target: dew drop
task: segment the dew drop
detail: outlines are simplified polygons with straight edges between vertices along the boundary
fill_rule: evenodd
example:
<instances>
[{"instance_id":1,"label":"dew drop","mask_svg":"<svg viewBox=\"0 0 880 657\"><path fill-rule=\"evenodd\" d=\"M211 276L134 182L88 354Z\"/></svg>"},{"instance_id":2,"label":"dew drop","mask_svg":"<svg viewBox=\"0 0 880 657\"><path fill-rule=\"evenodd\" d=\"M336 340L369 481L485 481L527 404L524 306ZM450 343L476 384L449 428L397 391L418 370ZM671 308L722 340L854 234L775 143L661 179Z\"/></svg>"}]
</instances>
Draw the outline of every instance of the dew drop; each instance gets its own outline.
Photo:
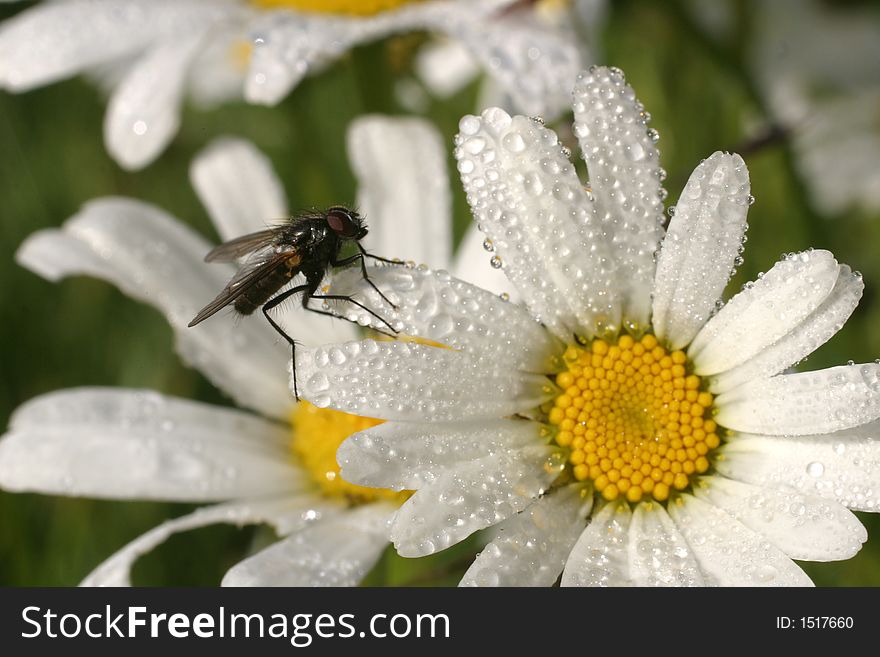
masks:
<instances>
[{"instance_id":1,"label":"dew drop","mask_svg":"<svg viewBox=\"0 0 880 657\"><path fill-rule=\"evenodd\" d=\"M806 467L806 471L808 475L812 477L817 478L821 477L825 471L825 466L820 462L814 462L809 463Z\"/></svg>"}]
</instances>

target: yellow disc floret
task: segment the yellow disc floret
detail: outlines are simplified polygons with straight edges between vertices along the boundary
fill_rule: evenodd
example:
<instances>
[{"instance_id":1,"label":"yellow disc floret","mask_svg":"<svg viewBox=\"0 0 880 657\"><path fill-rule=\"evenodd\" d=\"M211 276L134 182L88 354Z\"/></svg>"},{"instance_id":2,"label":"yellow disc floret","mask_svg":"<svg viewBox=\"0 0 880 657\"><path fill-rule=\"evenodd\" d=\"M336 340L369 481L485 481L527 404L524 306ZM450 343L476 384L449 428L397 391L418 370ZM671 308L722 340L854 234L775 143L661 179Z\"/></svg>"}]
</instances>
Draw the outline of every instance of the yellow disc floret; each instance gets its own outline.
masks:
<instances>
[{"instance_id":1,"label":"yellow disc floret","mask_svg":"<svg viewBox=\"0 0 880 657\"><path fill-rule=\"evenodd\" d=\"M261 8L274 9L284 8L310 12L353 15L358 16L367 16L395 9L406 4L413 4L424 0L252 0L253 4Z\"/></svg>"},{"instance_id":2,"label":"yellow disc floret","mask_svg":"<svg viewBox=\"0 0 880 657\"><path fill-rule=\"evenodd\" d=\"M291 418L293 432L292 451L299 464L305 468L326 495L344 498L353 503L361 503L381 499L404 502L411 493L407 491L396 491L358 486L345 481L339 476L340 469L336 459L336 452L340 444L352 434L382 424L382 420L353 415L330 409L319 408L305 401L301 401L294 408Z\"/></svg>"},{"instance_id":3,"label":"yellow disc floret","mask_svg":"<svg viewBox=\"0 0 880 657\"><path fill-rule=\"evenodd\" d=\"M713 399L709 392L702 391L700 378L687 372L687 357L683 351L667 352L652 334L637 340L624 334L615 345L602 340L595 340L589 348L569 347L563 357L569 369L557 375L556 382L562 391L549 411L549 421L558 428L555 442L570 449L569 463L576 480L592 480L595 489L608 501L623 496L633 504L648 496L664 502L673 489L682 490L690 486L690 476L704 473L709 467L708 453L720 444L716 423L710 419Z\"/></svg>"}]
</instances>

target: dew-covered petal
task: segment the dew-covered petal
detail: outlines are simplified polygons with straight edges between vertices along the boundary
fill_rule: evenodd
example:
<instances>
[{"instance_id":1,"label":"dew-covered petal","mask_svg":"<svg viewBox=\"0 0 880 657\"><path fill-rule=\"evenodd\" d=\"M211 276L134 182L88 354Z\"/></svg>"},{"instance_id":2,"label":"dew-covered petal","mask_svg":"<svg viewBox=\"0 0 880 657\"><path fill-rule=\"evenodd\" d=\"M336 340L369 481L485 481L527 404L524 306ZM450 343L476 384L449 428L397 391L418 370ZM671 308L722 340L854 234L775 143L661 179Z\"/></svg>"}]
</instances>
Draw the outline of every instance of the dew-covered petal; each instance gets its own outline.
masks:
<instances>
[{"instance_id":1,"label":"dew-covered petal","mask_svg":"<svg viewBox=\"0 0 880 657\"><path fill-rule=\"evenodd\" d=\"M750 185L747 167L739 155L716 152L700 164L691 175L679 199L658 256L653 295L653 327L658 337L668 342L672 349L685 347L703 326L713 311L729 279L741 246L746 227Z\"/></svg>"},{"instance_id":2,"label":"dew-covered petal","mask_svg":"<svg viewBox=\"0 0 880 657\"><path fill-rule=\"evenodd\" d=\"M449 21L437 22L432 27L447 34L463 44L491 78L495 86L503 90L513 108L525 114L543 116L551 121L568 109L571 101L571 90L577 74L584 67L574 31L569 23L543 26L530 7L492 14L481 20L473 17L472 0L464 4ZM494 3L498 5L517 4L508 0Z\"/></svg>"},{"instance_id":3,"label":"dew-covered petal","mask_svg":"<svg viewBox=\"0 0 880 657\"><path fill-rule=\"evenodd\" d=\"M290 463L287 451L288 431L274 423L240 411L163 396L152 391L103 388L80 388L45 394L26 403L13 414L8 432L0 443L0 486L7 490L119 499L148 499L182 501L215 501L301 489L303 475Z\"/></svg>"},{"instance_id":4,"label":"dew-covered petal","mask_svg":"<svg viewBox=\"0 0 880 657\"><path fill-rule=\"evenodd\" d=\"M452 421L465 419L494 418L530 411L549 399L556 390L544 376L521 372L482 355L399 341L383 342L364 340L308 350L297 349L296 373L300 395L319 407L330 407L357 415L404 421Z\"/></svg>"},{"instance_id":5,"label":"dew-covered petal","mask_svg":"<svg viewBox=\"0 0 880 657\"><path fill-rule=\"evenodd\" d=\"M493 267L491 263L494 247L491 241L487 242L484 234L480 231L475 223L470 223L456 250L450 271L455 277L479 287L503 296L509 301L516 302L520 299L514 287L505 274L503 269ZM487 247L492 250L488 252Z\"/></svg>"},{"instance_id":6,"label":"dew-covered petal","mask_svg":"<svg viewBox=\"0 0 880 657\"><path fill-rule=\"evenodd\" d=\"M620 317L620 300L616 294L617 277L614 263L601 226L585 191L555 133L523 115L512 117L499 108L489 108L479 116L466 116L460 121L455 153L464 188L475 218L493 245L496 263L505 273L535 316L559 337L569 341L573 333L591 335L608 327L616 327Z\"/></svg>"},{"instance_id":7,"label":"dew-covered petal","mask_svg":"<svg viewBox=\"0 0 880 657\"><path fill-rule=\"evenodd\" d=\"M394 511L393 506L377 503L341 512L308 526L233 566L224 577L222 586L356 586L377 562L388 543L388 519Z\"/></svg>"},{"instance_id":8,"label":"dew-covered petal","mask_svg":"<svg viewBox=\"0 0 880 657\"><path fill-rule=\"evenodd\" d=\"M631 572L629 553L629 527L633 518L628 503L619 500L607 504L594 516L575 544L566 562L561 581L561 586L630 586L634 584Z\"/></svg>"},{"instance_id":9,"label":"dew-covered petal","mask_svg":"<svg viewBox=\"0 0 880 657\"><path fill-rule=\"evenodd\" d=\"M746 382L775 375L809 355L839 331L856 307L864 288L862 277L853 273L847 265L840 265L839 275L833 289L822 303L805 319L788 333L750 359L731 369L710 378L709 385L711 391L717 394L728 391Z\"/></svg>"},{"instance_id":10,"label":"dew-covered petal","mask_svg":"<svg viewBox=\"0 0 880 657\"><path fill-rule=\"evenodd\" d=\"M756 356L793 330L813 313L829 295L835 286L840 272L840 267L830 252L822 250L809 251L787 255L754 283L749 283L720 310L698 333L688 351L697 374L708 375L726 371L743 363Z\"/></svg>"},{"instance_id":11,"label":"dew-covered petal","mask_svg":"<svg viewBox=\"0 0 880 657\"><path fill-rule=\"evenodd\" d=\"M299 529L311 522L338 512L337 508L320 499L285 496L227 503L198 509L194 512L163 523L128 544L102 563L83 580L80 585L89 587L102 586L131 586L130 572L137 559L161 544L173 534L213 524L222 523L240 525L266 523L273 525L281 534Z\"/></svg>"},{"instance_id":12,"label":"dew-covered petal","mask_svg":"<svg viewBox=\"0 0 880 657\"><path fill-rule=\"evenodd\" d=\"M546 430L541 424L526 420L494 419L442 423L388 422L353 435L341 444L337 452L337 460L341 467L341 476L348 482L368 487L415 490L435 482L440 476L459 465L490 455L508 453L512 450L529 445L540 445L548 440L541 434Z\"/></svg>"},{"instance_id":13,"label":"dew-covered petal","mask_svg":"<svg viewBox=\"0 0 880 657\"><path fill-rule=\"evenodd\" d=\"M636 586L704 586L705 582L696 560L687 543L663 507L657 503L643 502L634 509L629 529L629 564L632 583Z\"/></svg>"},{"instance_id":14,"label":"dew-covered petal","mask_svg":"<svg viewBox=\"0 0 880 657\"><path fill-rule=\"evenodd\" d=\"M187 362L198 369L240 404L274 417L286 417L291 403L285 380L284 363L289 362L289 348L278 341L274 332L260 316L236 321L222 312L193 328L186 327L195 314L221 291L235 271L231 266L201 262L212 245L191 230L154 206L123 198L105 198L89 202L58 231L39 231L25 241L16 253L18 263L51 280L79 274L96 275L116 285L129 296L153 305L163 313L174 330L178 351ZM302 330L294 333L298 338L314 338L321 333Z\"/></svg>"},{"instance_id":15,"label":"dew-covered petal","mask_svg":"<svg viewBox=\"0 0 880 657\"><path fill-rule=\"evenodd\" d=\"M564 456L552 446L530 446L523 449L490 455L464 464L443 474L432 483L416 492L399 510L392 524L391 538L399 554L408 557L424 556L445 549L469 536L473 532L496 524L522 510L546 490L564 468Z\"/></svg>"},{"instance_id":16,"label":"dew-covered petal","mask_svg":"<svg viewBox=\"0 0 880 657\"><path fill-rule=\"evenodd\" d=\"M199 153L190 168L190 179L200 199L207 210L222 241L226 241L243 235L265 229L269 225L275 224L287 215L287 201L282 184L274 172L270 160L250 142L243 139L226 137L217 139Z\"/></svg>"},{"instance_id":17,"label":"dew-covered petal","mask_svg":"<svg viewBox=\"0 0 880 657\"><path fill-rule=\"evenodd\" d=\"M476 558L461 580L459 586L503 587L516 586L552 586L557 580L572 547L582 531L592 504L592 495L583 495L590 490L580 485L572 485L543 496L523 511L497 526L497 538L491 541Z\"/></svg>"},{"instance_id":18,"label":"dew-covered petal","mask_svg":"<svg viewBox=\"0 0 880 657\"><path fill-rule=\"evenodd\" d=\"M58 3L41 3L4 22L0 28L0 87L15 91L24 91L68 77L84 70L134 54L161 38L184 38L194 30L198 31L228 12L228 8L211 3L174 0L153 0L147 4L140 0L75 0Z\"/></svg>"},{"instance_id":19,"label":"dew-covered petal","mask_svg":"<svg viewBox=\"0 0 880 657\"><path fill-rule=\"evenodd\" d=\"M737 436L724 446L714 466L725 476L759 486L798 491L804 494L834 500L851 509L877 512L880 508L880 422L875 422L857 428L826 435L806 437L778 437L747 435Z\"/></svg>"},{"instance_id":20,"label":"dew-covered petal","mask_svg":"<svg viewBox=\"0 0 880 657\"><path fill-rule=\"evenodd\" d=\"M764 536L791 558L800 560L827 561L848 559L855 555L867 539L867 532L856 517L844 507L833 501L796 492L754 486L722 477L705 477L695 489L696 496L726 511L749 528Z\"/></svg>"},{"instance_id":21,"label":"dew-covered petal","mask_svg":"<svg viewBox=\"0 0 880 657\"><path fill-rule=\"evenodd\" d=\"M587 165L591 188L599 221L609 235L612 252L618 264L623 317L634 326L647 327L650 321L652 284L654 279L654 255L662 238L663 206L658 152L651 137L657 133L647 130L644 108L619 70L605 67L594 67L581 73L574 88L574 129Z\"/></svg>"},{"instance_id":22,"label":"dew-covered petal","mask_svg":"<svg viewBox=\"0 0 880 657\"><path fill-rule=\"evenodd\" d=\"M349 128L347 139L349 158L358 183L358 208L366 218L370 232L362 242L369 252L386 257L425 263L436 268L448 267L451 260L452 242L451 197L445 150L441 136L431 123L419 118L398 118L374 115L357 118Z\"/></svg>"},{"instance_id":23,"label":"dew-covered petal","mask_svg":"<svg viewBox=\"0 0 880 657\"><path fill-rule=\"evenodd\" d=\"M716 398L717 420L722 426L744 432L774 435L807 435L827 433L859 426L880 418L880 363L868 363L834 367L818 371L779 375L746 383Z\"/></svg>"},{"instance_id":24,"label":"dew-covered petal","mask_svg":"<svg viewBox=\"0 0 880 657\"><path fill-rule=\"evenodd\" d=\"M537 322L524 306L506 301L495 294L454 278L444 270L433 271L425 267L386 266L368 268L369 279L398 308L394 310L364 278L359 268L350 268L333 275L330 291L353 296L368 308L375 311L401 334L430 340L505 366L532 372L551 372L560 370L563 345ZM388 332L388 327L367 311L350 303L338 303L335 310L355 322Z\"/></svg>"},{"instance_id":25,"label":"dew-covered petal","mask_svg":"<svg viewBox=\"0 0 880 657\"><path fill-rule=\"evenodd\" d=\"M206 27L190 31L186 38L165 40L153 47L126 72L125 76L113 92L109 101L104 122L104 138L109 153L123 168L136 169L149 164L165 147L177 131L180 121L181 105L188 69L208 31Z\"/></svg>"},{"instance_id":26,"label":"dew-covered petal","mask_svg":"<svg viewBox=\"0 0 880 657\"><path fill-rule=\"evenodd\" d=\"M683 495L674 503L669 505L669 513L694 554L708 584L720 586L750 586L761 587L784 586L813 586L812 582L796 564L765 538L747 527L723 510L689 495Z\"/></svg>"}]
</instances>

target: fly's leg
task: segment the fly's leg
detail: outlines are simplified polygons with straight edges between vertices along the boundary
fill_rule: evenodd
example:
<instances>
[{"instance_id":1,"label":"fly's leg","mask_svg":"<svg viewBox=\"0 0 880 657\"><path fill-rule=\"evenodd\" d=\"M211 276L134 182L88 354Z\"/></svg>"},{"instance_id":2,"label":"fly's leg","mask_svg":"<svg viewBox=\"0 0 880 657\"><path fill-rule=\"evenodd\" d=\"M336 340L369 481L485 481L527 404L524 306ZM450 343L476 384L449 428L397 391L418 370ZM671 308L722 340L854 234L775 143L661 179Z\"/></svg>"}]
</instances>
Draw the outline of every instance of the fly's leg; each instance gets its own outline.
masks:
<instances>
[{"instance_id":1,"label":"fly's leg","mask_svg":"<svg viewBox=\"0 0 880 657\"><path fill-rule=\"evenodd\" d=\"M308 299L335 300L348 302L357 306L371 315L386 326L396 336L397 330L385 319L380 315L350 296L342 295L315 295L313 294L304 296L304 306ZM338 315L324 311L320 311L316 309L306 308L309 310L321 314L327 314L342 319L348 319Z\"/></svg>"},{"instance_id":2,"label":"fly's leg","mask_svg":"<svg viewBox=\"0 0 880 657\"><path fill-rule=\"evenodd\" d=\"M359 260L363 278L379 295L391 308L398 311L398 307L387 298L368 276L365 263L365 257L371 257L385 261L392 262L383 258L379 258L366 253L362 246L358 242L357 246L361 252L337 261L331 261L331 265L335 267L350 264Z\"/></svg>"},{"instance_id":3,"label":"fly's leg","mask_svg":"<svg viewBox=\"0 0 880 657\"><path fill-rule=\"evenodd\" d=\"M299 401L297 381L295 353L296 343L272 318L268 312L293 295L299 292L309 292L310 285L304 284L290 289L279 294L269 300L263 305L262 310L265 317L270 324L291 346L292 359L291 363L294 387L295 401Z\"/></svg>"}]
</instances>

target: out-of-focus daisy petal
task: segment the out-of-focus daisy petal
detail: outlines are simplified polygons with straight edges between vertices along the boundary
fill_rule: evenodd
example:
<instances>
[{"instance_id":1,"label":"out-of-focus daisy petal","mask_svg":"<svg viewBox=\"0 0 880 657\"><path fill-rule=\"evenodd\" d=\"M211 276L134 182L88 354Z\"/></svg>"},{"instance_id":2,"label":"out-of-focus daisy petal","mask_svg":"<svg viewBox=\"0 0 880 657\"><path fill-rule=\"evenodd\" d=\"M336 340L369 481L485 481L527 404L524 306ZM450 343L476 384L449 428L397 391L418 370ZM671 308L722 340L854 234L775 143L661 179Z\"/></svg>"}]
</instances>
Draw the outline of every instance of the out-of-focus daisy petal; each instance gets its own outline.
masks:
<instances>
[{"instance_id":1,"label":"out-of-focus daisy petal","mask_svg":"<svg viewBox=\"0 0 880 657\"><path fill-rule=\"evenodd\" d=\"M454 470L441 475L431 484L419 490L398 511L392 524L391 537L399 554L411 557L428 555L451 546L478 530L498 523L527 507L532 500L542 494L561 471L563 464L557 449L547 446L532 446L523 449L492 455L463 464Z\"/></svg>"},{"instance_id":2,"label":"out-of-focus daisy petal","mask_svg":"<svg viewBox=\"0 0 880 657\"><path fill-rule=\"evenodd\" d=\"M155 39L168 37L177 33L183 36L194 30L198 31L227 11L209 3L174 0L154 0L147 4L140 0L73 0L75 1L42 3L4 22L0 31L0 86L15 91L23 91L65 78L107 61L127 56L144 49Z\"/></svg>"},{"instance_id":3,"label":"out-of-focus daisy petal","mask_svg":"<svg viewBox=\"0 0 880 657\"><path fill-rule=\"evenodd\" d=\"M549 119L556 119L570 104L570 90L583 63L572 31L568 26L543 26L525 11L512 11L504 16L495 15L483 20L475 20L463 12L458 12L454 22L438 23L435 29L445 31L465 45L471 53L509 98L515 109L528 115L545 115Z\"/></svg>"},{"instance_id":4,"label":"out-of-focus daisy petal","mask_svg":"<svg viewBox=\"0 0 880 657\"><path fill-rule=\"evenodd\" d=\"M435 341L455 350L471 353L491 360L496 364L532 372L549 372L558 369L562 345L536 323L525 307L508 302L481 288L453 278L445 271L432 271L426 268L411 269L399 266L382 266L368 268L370 281L398 307L394 310L363 277L359 269L351 268L334 275L331 291L353 296L369 309L375 309L401 334ZM371 314L351 304L340 305L336 310L353 321L380 330L388 330L386 326Z\"/></svg>"},{"instance_id":5,"label":"out-of-focus daisy petal","mask_svg":"<svg viewBox=\"0 0 880 657\"><path fill-rule=\"evenodd\" d=\"M140 168L152 161L166 146L179 127L182 100L187 73L191 61L197 54L207 29L192 29L185 39L166 40L155 46L129 70L112 95L107 108L104 124L104 139L109 152L120 165L129 169Z\"/></svg>"},{"instance_id":6,"label":"out-of-focus daisy petal","mask_svg":"<svg viewBox=\"0 0 880 657\"><path fill-rule=\"evenodd\" d=\"M249 37L239 24L232 23L228 26L215 26L212 30L210 38L205 41L190 66L187 81L187 95L199 109L211 109L225 102L242 101L245 75L252 46Z\"/></svg>"},{"instance_id":7,"label":"out-of-focus daisy petal","mask_svg":"<svg viewBox=\"0 0 880 657\"><path fill-rule=\"evenodd\" d=\"M619 267L618 272L623 315L632 324L642 328L648 327L651 310L651 285L654 279L654 256L662 236L663 210L658 152L650 135L657 134L646 129L645 111L631 87L625 83L621 71L604 67L595 67L589 72L581 73L574 87L574 129L587 165L591 188L599 221L609 233L611 248Z\"/></svg>"},{"instance_id":8,"label":"out-of-focus daisy petal","mask_svg":"<svg viewBox=\"0 0 880 657\"><path fill-rule=\"evenodd\" d=\"M568 340L574 332L600 332L604 326L617 326L620 314L619 300L612 298L616 283L613 260L607 250L602 228L592 211L591 203L555 133L523 116L511 117L499 108L490 108L479 117L470 115L462 118L455 152L463 184L474 216L493 244L497 260L532 312L558 336Z\"/></svg>"},{"instance_id":9,"label":"out-of-focus daisy petal","mask_svg":"<svg viewBox=\"0 0 880 657\"><path fill-rule=\"evenodd\" d=\"M562 574L561 586L628 586L633 584L630 572L629 545L629 535L628 530L633 516L626 502L615 501L607 504L591 519L590 523L581 534L571 551Z\"/></svg>"},{"instance_id":10,"label":"out-of-focus daisy petal","mask_svg":"<svg viewBox=\"0 0 880 657\"><path fill-rule=\"evenodd\" d=\"M694 339L688 351L698 375L710 375L725 371L743 363L757 355L793 330L821 305L834 288L840 272L840 266L829 251L816 250L785 257L757 281L747 285L722 308L703 328Z\"/></svg>"},{"instance_id":11,"label":"out-of-focus daisy petal","mask_svg":"<svg viewBox=\"0 0 880 657\"><path fill-rule=\"evenodd\" d=\"M519 299L514 287L504 273L503 269L492 267L490 263L491 254L486 251L486 237L475 224L470 223L456 250L451 269L452 274L456 277L497 294L506 294L509 301L515 302Z\"/></svg>"},{"instance_id":12,"label":"out-of-focus daisy petal","mask_svg":"<svg viewBox=\"0 0 880 657\"><path fill-rule=\"evenodd\" d=\"M629 529L629 561L632 583L637 586L705 586L704 579L694 556L683 537L663 507L655 503L643 503L635 507Z\"/></svg>"},{"instance_id":13,"label":"out-of-focus daisy petal","mask_svg":"<svg viewBox=\"0 0 880 657\"><path fill-rule=\"evenodd\" d=\"M239 525L262 523L267 523L279 528L297 529L321 515L316 511L305 513L309 499L282 497L234 502L198 509L192 513L163 523L128 544L101 564L82 581L81 586L131 586L130 573L136 560L162 543L173 534L213 524L224 523ZM324 515L336 512L332 507L321 511Z\"/></svg>"},{"instance_id":14,"label":"out-of-focus daisy petal","mask_svg":"<svg viewBox=\"0 0 880 657\"><path fill-rule=\"evenodd\" d=\"M774 435L807 435L827 433L857 427L880 417L880 363L833 367L820 371L778 375L768 379L751 381L715 398L718 410L716 419L721 425L738 431Z\"/></svg>"},{"instance_id":15,"label":"out-of-focus daisy petal","mask_svg":"<svg viewBox=\"0 0 880 657\"><path fill-rule=\"evenodd\" d=\"M410 343L366 340L306 350L297 350L296 370L300 395L319 407L329 406L356 415L406 421L447 421L507 416L538 406L552 395L554 389L544 376L521 372L481 355Z\"/></svg>"},{"instance_id":16,"label":"out-of-focus daisy petal","mask_svg":"<svg viewBox=\"0 0 880 657\"><path fill-rule=\"evenodd\" d=\"M750 186L747 168L740 156L716 152L699 165L691 175L681 194L658 257L653 295L653 326L658 337L669 342L671 348L678 349L688 344L708 320L728 281L745 233Z\"/></svg>"},{"instance_id":17,"label":"out-of-focus daisy petal","mask_svg":"<svg viewBox=\"0 0 880 657\"><path fill-rule=\"evenodd\" d=\"M581 533L592 503L592 495L583 496L583 486L574 485L544 496L523 511L500 524L497 529L498 537L491 541L476 558L460 582L459 586L552 586L557 580L572 547Z\"/></svg>"},{"instance_id":18,"label":"out-of-focus daisy petal","mask_svg":"<svg viewBox=\"0 0 880 657\"><path fill-rule=\"evenodd\" d=\"M38 397L19 408L10 420L10 429L0 444L0 484L5 490L25 491L119 499L150 499L180 501L214 501L300 490L303 475L289 463L287 447L288 432L273 423L239 411L167 397L151 391L93 388L64 390Z\"/></svg>"},{"instance_id":19,"label":"out-of-focus daisy petal","mask_svg":"<svg viewBox=\"0 0 880 657\"><path fill-rule=\"evenodd\" d=\"M444 38L424 44L417 53L413 63L415 74L435 97L446 98L458 92L480 74L481 68L468 48L460 42L449 38Z\"/></svg>"},{"instance_id":20,"label":"out-of-focus daisy petal","mask_svg":"<svg viewBox=\"0 0 880 657\"><path fill-rule=\"evenodd\" d=\"M857 428L826 435L794 438L745 435L738 436L725 445L715 466L723 475L758 486L791 490L834 500L851 509L876 512L880 506L880 422L875 422Z\"/></svg>"},{"instance_id":21,"label":"out-of-focus daisy petal","mask_svg":"<svg viewBox=\"0 0 880 657\"><path fill-rule=\"evenodd\" d=\"M832 501L791 491L784 491L755 486L716 476L704 479L695 488L696 496L726 511L749 528L763 535L791 558L814 561L828 561L848 559L855 555L867 539L867 532L855 516L844 507Z\"/></svg>"},{"instance_id":22,"label":"out-of-focus daisy petal","mask_svg":"<svg viewBox=\"0 0 880 657\"><path fill-rule=\"evenodd\" d=\"M436 481L439 476L456 466L487 456L532 444L541 444L542 425L528 421L508 419L488 420L444 423L388 422L351 436L337 450L337 460L341 467L341 476L348 482L364 486L397 490L421 488Z\"/></svg>"},{"instance_id":23,"label":"out-of-focus daisy petal","mask_svg":"<svg viewBox=\"0 0 880 657\"><path fill-rule=\"evenodd\" d=\"M235 322L221 316L213 318L191 329L186 326L199 310L221 291L235 270L228 266L199 264L212 245L154 206L126 199L106 198L90 202L59 231L37 233L24 242L16 254L18 262L51 279L82 273L99 274L134 298L148 302L162 311L175 331L178 350L184 359L205 374L211 381L241 404L273 417L286 417L290 404L282 363L289 359L289 349L277 341L274 334L259 316ZM95 254L80 263L70 256L85 249ZM57 249L61 257L52 262L44 257L49 249ZM102 264L98 272L94 267L96 256Z\"/></svg>"},{"instance_id":24,"label":"out-of-focus daisy petal","mask_svg":"<svg viewBox=\"0 0 880 657\"><path fill-rule=\"evenodd\" d=\"M678 502L669 505L669 513L695 554L701 569L711 584L722 586L813 586L812 582L800 568L781 551L773 546L761 535L751 530L724 511L689 495L682 495Z\"/></svg>"},{"instance_id":25,"label":"out-of-focus daisy petal","mask_svg":"<svg viewBox=\"0 0 880 657\"><path fill-rule=\"evenodd\" d=\"M269 159L247 140L226 137L215 140L196 157L190 168L190 178L199 198L207 209L222 241L227 240L264 229L287 215L288 204L283 187L274 172Z\"/></svg>"},{"instance_id":26,"label":"out-of-focus daisy petal","mask_svg":"<svg viewBox=\"0 0 880 657\"><path fill-rule=\"evenodd\" d=\"M367 250L381 256L425 263L436 268L446 268L450 264L452 241L451 201L444 145L438 131L427 121L415 118L396 118L380 116L369 116L356 119L348 130L348 150L350 162L358 181L358 208L367 219L370 232L363 242Z\"/></svg>"},{"instance_id":27,"label":"out-of-focus daisy petal","mask_svg":"<svg viewBox=\"0 0 880 657\"><path fill-rule=\"evenodd\" d=\"M223 580L223 586L356 586L376 563L388 543L387 520L395 510L391 505L376 503L339 513L293 534L235 565L228 571Z\"/></svg>"},{"instance_id":28,"label":"out-of-focus daisy petal","mask_svg":"<svg viewBox=\"0 0 880 657\"><path fill-rule=\"evenodd\" d=\"M810 354L840 330L857 305L864 289L864 284L861 276L853 273L847 265L841 265L835 286L820 306L791 331L747 361L710 379L710 389L716 394L730 390L743 383L777 374Z\"/></svg>"}]
</instances>

